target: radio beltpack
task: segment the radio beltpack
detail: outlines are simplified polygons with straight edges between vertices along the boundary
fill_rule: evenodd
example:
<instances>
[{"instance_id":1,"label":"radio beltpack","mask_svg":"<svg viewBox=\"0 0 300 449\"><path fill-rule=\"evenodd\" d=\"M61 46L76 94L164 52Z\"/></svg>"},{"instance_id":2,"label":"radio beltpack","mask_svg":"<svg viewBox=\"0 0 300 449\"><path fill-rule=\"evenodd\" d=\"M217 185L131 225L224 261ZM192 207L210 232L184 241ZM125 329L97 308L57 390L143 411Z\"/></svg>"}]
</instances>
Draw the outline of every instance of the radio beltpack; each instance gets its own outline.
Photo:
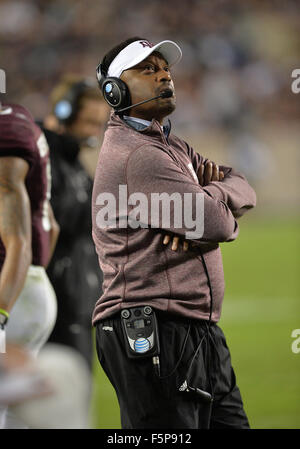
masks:
<instances>
[{"instance_id":1,"label":"radio beltpack","mask_svg":"<svg viewBox=\"0 0 300 449\"><path fill-rule=\"evenodd\" d=\"M129 358L137 358L158 356L160 351L158 333L157 321L154 310L149 306L141 306L139 307L132 307L127 309L123 309L121 313L121 321L125 339L125 343L127 354Z\"/></svg>"}]
</instances>

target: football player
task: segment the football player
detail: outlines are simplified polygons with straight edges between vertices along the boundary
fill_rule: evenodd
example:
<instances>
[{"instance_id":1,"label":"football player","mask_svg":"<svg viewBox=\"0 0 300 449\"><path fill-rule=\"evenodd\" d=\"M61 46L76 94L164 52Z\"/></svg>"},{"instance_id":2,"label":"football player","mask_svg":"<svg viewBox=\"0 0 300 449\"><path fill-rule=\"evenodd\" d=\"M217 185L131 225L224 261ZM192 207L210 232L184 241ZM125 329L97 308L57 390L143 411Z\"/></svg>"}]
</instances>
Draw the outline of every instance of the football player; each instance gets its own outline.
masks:
<instances>
[{"instance_id":1,"label":"football player","mask_svg":"<svg viewBox=\"0 0 300 449\"><path fill-rule=\"evenodd\" d=\"M34 121L28 110L19 105L5 104L0 107L0 333L10 342L19 344L35 356L47 340L54 326L57 312L56 296L45 271L55 246L59 232L59 227L55 219L49 202L50 196L51 179L48 146L44 135ZM0 407L0 427L10 427L4 407Z\"/></svg>"}]
</instances>

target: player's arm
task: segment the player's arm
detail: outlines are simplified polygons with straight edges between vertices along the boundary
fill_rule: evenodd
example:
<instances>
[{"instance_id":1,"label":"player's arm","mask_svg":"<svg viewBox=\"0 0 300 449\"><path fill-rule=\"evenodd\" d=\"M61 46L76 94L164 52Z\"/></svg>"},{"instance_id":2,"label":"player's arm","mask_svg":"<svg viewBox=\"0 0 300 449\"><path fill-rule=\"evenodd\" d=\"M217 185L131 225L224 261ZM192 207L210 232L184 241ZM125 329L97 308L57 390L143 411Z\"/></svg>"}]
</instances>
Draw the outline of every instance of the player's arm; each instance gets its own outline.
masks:
<instances>
[{"instance_id":1,"label":"player's arm","mask_svg":"<svg viewBox=\"0 0 300 449\"><path fill-rule=\"evenodd\" d=\"M47 263L45 268L47 268L48 264L49 264L55 249L58 238L60 231L60 227L56 220L54 216L53 210L51 205L49 201L48 204L48 209L50 224L51 224L51 228L49 232L50 241L49 250L49 255Z\"/></svg>"},{"instance_id":2,"label":"player's arm","mask_svg":"<svg viewBox=\"0 0 300 449\"><path fill-rule=\"evenodd\" d=\"M29 167L28 163L24 159L16 157L0 157L0 235L6 251L5 259L0 276L0 308L9 312L19 295L23 287L28 269L32 260L31 237L31 212L30 203L25 184L25 180Z\"/></svg>"}]
</instances>

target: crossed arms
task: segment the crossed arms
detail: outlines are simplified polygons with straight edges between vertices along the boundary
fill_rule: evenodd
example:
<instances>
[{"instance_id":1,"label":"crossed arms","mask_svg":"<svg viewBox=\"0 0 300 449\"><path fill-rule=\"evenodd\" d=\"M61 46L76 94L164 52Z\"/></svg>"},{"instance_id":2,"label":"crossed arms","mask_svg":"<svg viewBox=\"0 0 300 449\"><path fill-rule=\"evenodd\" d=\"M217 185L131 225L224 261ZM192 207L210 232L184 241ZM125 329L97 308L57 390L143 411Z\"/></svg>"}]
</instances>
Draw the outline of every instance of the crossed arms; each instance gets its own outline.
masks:
<instances>
[{"instance_id":1,"label":"crossed arms","mask_svg":"<svg viewBox=\"0 0 300 449\"><path fill-rule=\"evenodd\" d=\"M166 152L153 145L153 146L139 148L131 154L127 166L126 176L129 194L133 192L142 192L150 198L153 191L159 194L165 192L169 195L179 193L183 198L186 193L191 193L194 199L200 193L204 194L204 233L200 238L190 240L198 245L207 242L217 243L234 240L238 234L238 225L236 219L249 209L256 205L256 195L244 176L236 172L229 167L219 166L204 158L189 147L187 151L188 155L198 179L198 184L193 180L190 175L184 172ZM161 230L172 236L184 238L189 230L183 225L180 229L169 226L162 226ZM196 214L196 208L193 213L194 218Z\"/></svg>"}]
</instances>

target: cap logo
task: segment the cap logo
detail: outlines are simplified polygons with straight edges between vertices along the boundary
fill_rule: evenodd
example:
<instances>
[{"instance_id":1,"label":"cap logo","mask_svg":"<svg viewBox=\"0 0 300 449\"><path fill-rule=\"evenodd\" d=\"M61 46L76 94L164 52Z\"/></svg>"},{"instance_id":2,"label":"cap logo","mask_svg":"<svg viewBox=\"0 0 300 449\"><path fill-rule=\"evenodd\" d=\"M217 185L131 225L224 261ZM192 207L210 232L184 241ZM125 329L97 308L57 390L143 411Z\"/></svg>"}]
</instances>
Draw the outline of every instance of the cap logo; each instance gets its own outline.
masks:
<instances>
[{"instance_id":1,"label":"cap logo","mask_svg":"<svg viewBox=\"0 0 300 449\"><path fill-rule=\"evenodd\" d=\"M143 47L143 48L147 47L152 48L154 45L148 41L139 41L139 42Z\"/></svg>"}]
</instances>

